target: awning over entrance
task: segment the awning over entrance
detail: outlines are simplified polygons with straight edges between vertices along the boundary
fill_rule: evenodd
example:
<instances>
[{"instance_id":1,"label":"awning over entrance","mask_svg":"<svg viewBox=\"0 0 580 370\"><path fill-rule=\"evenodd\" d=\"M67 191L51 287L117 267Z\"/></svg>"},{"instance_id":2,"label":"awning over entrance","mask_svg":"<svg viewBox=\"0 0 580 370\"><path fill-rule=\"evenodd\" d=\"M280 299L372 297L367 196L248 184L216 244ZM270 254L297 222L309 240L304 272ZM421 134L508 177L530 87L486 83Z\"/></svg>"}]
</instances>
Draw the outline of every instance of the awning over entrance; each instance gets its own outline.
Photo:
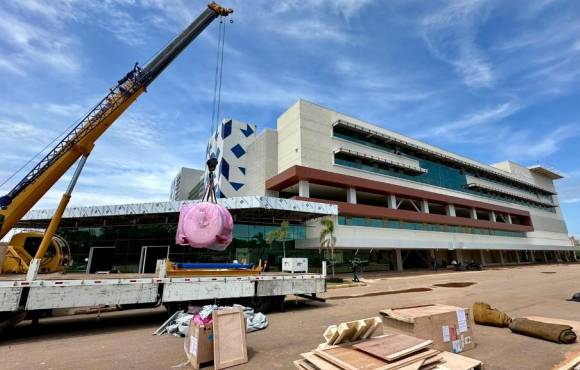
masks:
<instances>
[{"instance_id":1,"label":"awning over entrance","mask_svg":"<svg viewBox=\"0 0 580 370\"><path fill-rule=\"evenodd\" d=\"M177 222L180 206L185 203L196 203L200 201L168 201L162 202L98 206L76 207L67 208L60 225L66 227L83 227L103 225L128 224L147 224ZM336 205L271 197L247 196L224 199L218 199L218 203L229 209L234 218L234 222L239 223L249 222L254 223L277 223L282 220L300 222L328 215L338 215L338 209ZM22 228L45 228L54 213L54 209L31 210L16 227Z\"/></svg>"}]
</instances>

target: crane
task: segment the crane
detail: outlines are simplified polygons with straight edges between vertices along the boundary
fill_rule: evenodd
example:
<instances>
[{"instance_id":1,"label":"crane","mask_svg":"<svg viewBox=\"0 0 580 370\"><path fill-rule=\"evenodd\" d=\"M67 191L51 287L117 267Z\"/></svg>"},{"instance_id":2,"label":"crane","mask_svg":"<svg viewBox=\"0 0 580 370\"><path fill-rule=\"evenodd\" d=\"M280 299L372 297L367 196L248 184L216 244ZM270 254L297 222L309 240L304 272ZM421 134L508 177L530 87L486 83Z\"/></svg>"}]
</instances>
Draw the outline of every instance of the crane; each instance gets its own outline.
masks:
<instances>
[{"instance_id":1,"label":"crane","mask_svg":"<svg viewBox=\"0 0 580 370\"><path fill-rule=\"evenodd\" d=\"M160 52L141 69L137 64L117 83L115 87L84 116L61 141L56 144L8 193L0 198L0 239L7 235L21 219L64 174L78 161L76 169L66 191L63 195L45 233L28 233L29 241L21 236L11 238L4 264L11 264L10 272L29 272L29 279L34 278L39 269L43 272L52 272L67 260L64 251L63 241L54 237L62 216L71 197L72 192L84 165L96 142L107 129L118 119L181 52L216 18L228 16L233 10L212 2L187 28L178 35ZM52 250L51 257L59 255L56 262L41 264L47 250Z\"/></svg>"}]
</instances>

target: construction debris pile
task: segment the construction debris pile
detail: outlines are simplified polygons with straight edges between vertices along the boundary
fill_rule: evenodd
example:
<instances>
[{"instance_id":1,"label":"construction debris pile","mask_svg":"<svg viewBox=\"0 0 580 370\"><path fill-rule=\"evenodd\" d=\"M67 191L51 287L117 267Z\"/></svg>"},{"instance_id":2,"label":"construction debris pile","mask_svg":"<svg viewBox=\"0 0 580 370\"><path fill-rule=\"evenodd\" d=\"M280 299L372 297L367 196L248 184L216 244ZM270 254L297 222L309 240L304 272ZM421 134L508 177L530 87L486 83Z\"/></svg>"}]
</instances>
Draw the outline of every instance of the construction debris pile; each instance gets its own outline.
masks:
<instances>
[{"instance_id":1,"label":"construction debris pile","mask_svg":"<svg viewBox=\"0 0 580 370\"><path fill-rule=\"evenodd\" d=\"M294 361L295 368L302 370L319 369L323 370L338 369L353 370L360 369L380 369L384 370L399 369L413 370L424 369L444 369L457 370L480 369L481 361L471 359L460 355L434 349L431 340L426 340L404 334L386 334L367 339L336 345L323 344L313 351L301 354L302 359Z\"/></svg>"},{"instance_id":2,"label":"construction debris pile","mask_svg":"<svg viewBox=\"0 0 580 370\"><path fill-rule=\"evenodd\" d=\"M332 370L343 369L347 370L370 369L392 370L397 369L413 370L426 369L468 370L482 368L481 361L462 356L456 353L474 348L473 331L469 310L459 307L440 305L424 305L419 306L391 308L381 311L382 318L376 317L341 323L329 326L323 334L325 342L312 351L301 354L301 359L294 361L295 368L302 370Z\"/></svg>"},{"instance_id":3,"label":"construction debris pile","mask_svg":"<svg viewBox=\"0 0 580 370\"><path fill-rule=\"evenodd\" d=\"M159 327L153 334L156 335L170 334L181 337L185 337L189 330L191 322L200 325L211 325L214 311L231 309L233 307L212 305L206 305L201 307L191 307L188 312L182 311L178 311ZM264 329L268 326L268 318L262 313L255 313L251 307L245 307L234 303L233 308L240 310L243 313L246 320L246 331L251 332Z\"/></svg>"}]
</instances>

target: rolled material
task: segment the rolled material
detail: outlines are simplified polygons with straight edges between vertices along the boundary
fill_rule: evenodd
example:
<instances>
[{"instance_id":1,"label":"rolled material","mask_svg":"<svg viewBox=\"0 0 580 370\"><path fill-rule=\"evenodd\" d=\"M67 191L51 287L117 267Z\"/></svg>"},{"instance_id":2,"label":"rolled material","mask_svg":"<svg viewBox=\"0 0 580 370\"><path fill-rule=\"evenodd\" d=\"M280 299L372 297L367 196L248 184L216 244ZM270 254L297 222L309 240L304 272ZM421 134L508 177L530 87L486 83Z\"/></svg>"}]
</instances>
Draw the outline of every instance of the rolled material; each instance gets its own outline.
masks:
<instances>
[{"instance_id":1,"label":"rolled material","mask_svg":"<svg viewBox=\"0 0 580 370\"><path fill-rule=\"evenodd\" d=\"M512 332L542 339L558 343L568 344L576 342L576 336L571 326L567 325L556 324L530 320L523 318L512 319L509 327Z\"/></svg>"},{"instance_id":2,"label":"rolled material","mask_svg":"<svg viewBox=\"0 0 580 370\"><path fill-rule=\"evenodd\" d=\"M204 248L222 251L226 249L232 241L233 233L233 220L231 215L227 209L220 205L212 203L203 202L195 204L184 204L181 206L179 219L176 236L176 244L188 244L194 248Z\"/></svg>"},{"instance_id":3,"label":"rolled material","mask_svg":"<svg viewBox=\"0 0 580 370\"><path fill-rule=\"evenodd\" d=\"M473 306L473 312L474 320L477 324L484 325L500 327L508 327L512 319L508 315L501 311L497 309L492 308L489 304L482 302L476 302Z\"/></svg>"}]
</instances>

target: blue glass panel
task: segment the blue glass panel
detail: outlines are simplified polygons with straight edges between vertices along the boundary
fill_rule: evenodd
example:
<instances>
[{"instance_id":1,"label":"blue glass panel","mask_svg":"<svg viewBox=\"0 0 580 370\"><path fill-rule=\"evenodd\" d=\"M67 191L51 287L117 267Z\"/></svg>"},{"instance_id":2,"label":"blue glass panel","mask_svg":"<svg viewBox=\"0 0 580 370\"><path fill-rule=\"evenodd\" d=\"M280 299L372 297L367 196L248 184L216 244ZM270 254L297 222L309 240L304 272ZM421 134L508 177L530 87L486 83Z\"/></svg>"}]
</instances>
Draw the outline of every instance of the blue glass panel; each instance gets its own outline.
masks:
<instances>
[{"instance_id":1,"label":"blue glass panel","mask_svg":"<svg viewBox=\"0 0 580 370\"><path fill-rule=\"evenodd\" d=\"M220 172L223 177L224 175L224 178L229 179L229 171L230 167L228 162L224 159L221 160L220 168Z\"/></svg>"},{"instance_id":2,"label":"blue glass panel","mask_svg":"<svg viewBox=\"0 0 580 370\"><path fill-rule=\"evenodd\" d=\"M222 133L222 138L224 139L231 135L232 129L232 121L230 120L223 124Z\"/></svg>"},{"instance_id":3,"label":"blue glass panel","mask_svg":"<svg viewBox=\"0 0 580 370\"><path fill-rule=\"evenodd\" d=\"M235 191L238 191L240 188L244 186L244 184L243 183L231 182L230 183L232 187L233 187Z\"/></svg>"},{"instance_id":4,"label":"blue glass panel","mask_svg":"<svg viewBox=\"0 0 580 370\"><path fill-rule=\"evenodd\" d=\"M248 137L254 133L254 131L250 125L248 123L246 129L240 129L242 133L243 133L245 137Z\"/></svg>"},{"instance_id":5,"label":"blue glass panel","mask_svg":"<svg viewBox=\"0 0 580 370\"><path fill-rule=\"evenodd\" d=\"M246 152L242 147L240 144L236 144L235 146L231 148L232 153L238 158L239 158L245 154Z\"/></svg>"}]
</instances>

